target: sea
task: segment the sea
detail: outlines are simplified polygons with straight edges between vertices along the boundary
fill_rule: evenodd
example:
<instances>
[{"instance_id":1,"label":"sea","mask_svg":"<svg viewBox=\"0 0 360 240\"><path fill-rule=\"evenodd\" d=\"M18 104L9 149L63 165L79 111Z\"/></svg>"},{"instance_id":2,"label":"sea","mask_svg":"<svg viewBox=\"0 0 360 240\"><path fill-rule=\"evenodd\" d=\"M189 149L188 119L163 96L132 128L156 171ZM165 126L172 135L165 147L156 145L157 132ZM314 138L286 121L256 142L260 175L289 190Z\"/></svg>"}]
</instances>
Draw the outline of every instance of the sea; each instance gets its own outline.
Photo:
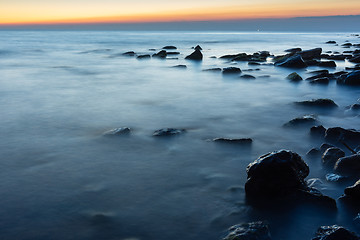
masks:
<instances>
[{"instance_id":1,"label":"sea","mask_svg":"<svg viewBox=\"0 0 360 240\"><path fill-rule=\"evenodd\" d=\"M286 149L299 153L311 168L307 179L313 179L322 193L338 200L346 186L353 185L326 181L325 175L332 171L322 167L321 158L311 159L305 154L311 149L321 145L323 140L309 136L309 127L286 128L284 124L294 118L312 113L323 126L359 129L359 112L347 109L350 104L359 103L360 88L337 85L333 80L327 85L312 85L306 80L296 83L291 82L285 77L295 70L267 65L252 66L245 62L233 62L218 57L223 55L267 51L275 55L282 55L286 49L299 47L305 50L320 47L326 52L353 50L341 47L345 42L359 43L360 39L352 33L212 32L80 31L0 31L0 240L169 240L216 240L225 237L230 226L245 222L268 221L273 240L298 240L311 239L319 226L338 224L358 233L360 229L352 220L357 216L339 203L337 212L321 211L314 207L306 207L283 211L260 210L246 202L244 187L247 178L246 167L260 156L269 152ZM332 110L299 107L293 102L330 97L339 107ZM170 55L165 59L154 58L144 59L122 55L133 50L137 55L157 53L167 45L177 46L178 55ZM236 75L227 76L208 68L240 67L242 74L252 74L256 79L244 79ZM163 128L187 129L185 133L172 137L153 137L154 131ZM210 140L220 138L250 138L254 141L249 145L217 143ZM118 127L131 127L131 133L123 136L108 136L103 133ZM203 61L185 60L197 45L202 46ZM355 65L347 61L336 61L337 67L328 70L333 73ZM295 71L304 78L312 76L309 72L324 69L314 66ZM331 39L339 44L324 44Z\"/></svg>"}]
</instances>

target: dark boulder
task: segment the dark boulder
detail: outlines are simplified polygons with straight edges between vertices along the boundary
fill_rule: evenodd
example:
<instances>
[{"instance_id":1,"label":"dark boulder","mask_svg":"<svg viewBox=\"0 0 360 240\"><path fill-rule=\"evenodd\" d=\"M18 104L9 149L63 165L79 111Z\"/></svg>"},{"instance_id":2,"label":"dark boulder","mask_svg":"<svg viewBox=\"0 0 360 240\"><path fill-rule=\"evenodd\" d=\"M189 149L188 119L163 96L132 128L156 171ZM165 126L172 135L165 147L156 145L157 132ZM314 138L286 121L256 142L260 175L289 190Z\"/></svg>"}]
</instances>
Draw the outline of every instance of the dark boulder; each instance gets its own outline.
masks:
<instances>
[{"instance_id":1,"label":"dark boulder","mask_svg":"<svg viewBox=\"0 0 360 240\"><path fill-rule=\"evenodd\" d=\"M306 115L301 117L295 118L284 124L284 127L294 127L308 125L316 125L318 122L316 118L310 115Z\"/></svg>"},{"instance_id":2,"label":"dark boulder","mask_svg":"<svg viewBox=\"0 0 360 240\"><path fill-rule=\"evenodd\" d=\"M185 132L187 130L183 129L167 128L163 128L165 129L160 129L155 131L153 134L153 136L171 136L180 134Z\"/></svg>"},{"instance_id":3,"label":"dark boulder","mask_svg":"<svg viewBox=\"0 0 360 240\"><path fill-rule=\"evenodd\" d=\"M245 223L241 224L232 226L228 231L229 231L228 235L222 240L271 240L271 237L268 224L260 221L256 222L248 223Z\"/></svg>"},{"instance_id":4,"label":"dark boulder","mask_svg":"<svg viewBox=\"0 0 360 240\"><path fill-rule=\"evenodd\" d=\"M181 53L179 52L167 52L167 55L179 55Z\"/></svg>"},{"instance_id":5,"label":"dark boulder","mask_svg":"<svg viewBox=\"0 0 360 240\"><path fill-rule=\"evenodd\" d=\"M315 126L311 127L310 132L311 135L314 136L319 136L324 137L326 130L326 128L321 125L317 126Z\"/></svg>"},{"instance_id":6,"label":"dark boulder","mask_svg":"<svg viewBox=\"0 0 360 240\"><path fill-rule=\"evenodd\" d=\"M328 77L322 77L324 78L319 78L309 81L310 84L318 84L325 85L329 84L329 80L330 81Z\"/></svg>"},{"instance_id":7,"label":"dark boulder","mask_svg":"<svg viewBox=\"0 0 360 240\"><path fill-rule=\"evenodd\" d=\"M203 55L199 49L195 49L195 51L191 54L185 57L185 59L192 60L201 60L203 59Z\"/></svg>"},{"instance_id":8,"label":"dark boulder","mask_svg":"<svg viewBox=\"0 0 360 240\"><path fill-rule=\"evenodd\" d=\"M322 156L322 162L325 166L333 168L338 159L343 157L345 156L345 152L342 150L336 147L331 147L326 150Z\"/></svg>"},{"instance_id":9,"label":"dark boulder","mask_svg":"<svg viewBox=\"0 0 360 240\"><path fill-rule=\"evenodd\" d=\"M118 128L112 129L103 133L103 135L108 136L113 136L126 135L130 133L131 131L131 129L127 127L120 127L122 128Z\"/></svg>"},{"instance_id":10,"label":"dark boulder","mask_svg":"<svg viewBox=\"0 0 360 240\"><path fill-rule=\"evenodd\" d=\"M169 50L173 50L178 48L174 46L173 46L165 46L161 49Z\"/></svg>"},{"instance_id":11,"label":"dark boulder","mask_svg":"<svg viewBox=\"0 0 360 240\"><path fill-rule=\"evenodd\" d=\"M159 51L159 52L152 55L152 57L162 58L166 58L167 56L167 52L164 50L163 50Z\"/></svg>"},{"instance_id":12,"label":"dark boulder","mask_svg":"<svg viewBox=\"0 0 360 240\"><path fill-rule=\"evenodd\" d=\"M326 140L333 143L338 143L342 141L346 142L347 143L357 143L357 145L360 141L360 132L353 129L346 129L339 127L335 127L333 128L328 128L325 134L325 140Z\"/></svg>"},{"instance_id":13,"label":"dark boulder","mask_svg":"<svg viewBox=\"0 0 360 240\"><path fill-rule=\"evenodd\" d=\"M336 63L333 61L321 61L323 62L319 62L318 66L323 67L329 67L333 68L336 67Z\"/></svg>"},{"instance_id":14,"label":"dark boulder","mask_svg":"<svg viewBox=\"0 0 360 240\"><path fill-rule=\"evenodd\" d=\"M329 70L325 70L327 69L323 70L319 70L308 72L310 74L316 74L314 75L322 74L326 74L322 76L328 76L329 72Z\"/></svg>"},{"instance_id":15,"label":"dark boulder","mask_svg":"<svg viewBox=\"0 0 360 240\"><path fill-rule=\"evenodd\" d=\"M306 68L307 66L303 59L300 55L294 55L280 62L275 63L276 66L278 66L290 68Z\"/></svg>"},{"instance_id":16,"label":"dark boulder","mask_svg":"<svg viewBox=\"0 0 360 240\"><path fill-rule=\"evenodd\" d=\"M316 157L320 156L320 149L318 148L313 148L309 150L306 154L308 156L312 157Z\"/></svg>"},{"instance_id":17,"label":"dark boulder","mask_svg":"<svg viewBox=\"0 0 360 240\"><path fill-rule=\"evenodd\" d=\"M151 56L148 54L144 54L146 55L141 55L137 56L137 59L149 59Z\"/></svg>"},{"instance_id":18,"label":"dark boulder","mask_svg":"<svg viewBox=\"0 0 360 240\"><path fill-rule=\"evenodd\" d=\"M320 146L320 150L322 154L328 149L333 147L336 147L332 145L327 143L324 143Z\"/></svg>"},{"instance_id":19,"label":"dark boulder","mask_svg":"<svg viewBox=\"0 0 360 240\"><path fill-rule=\"evenodd\" d=\"M288 52L293 53L300 52L303 50L300 48L290 48L292 49L288 49L283 52Z\"/></svg>"},{"instance_id":20,"label":"dark boulder","mask_svg":"<svg viewBox=\"0 0 360 240\"><path fill-rule=\"evenodd\" d=\"M359 176L360 174L360 156L359 154L355 154L350 156L341 158L335 163L334 170L341 175L349 176Z\"/></svg>"},{"instance_id":21,"label":"dark boulder","mask_svg":"<svg viewBox=\"0 0 360 240\"><path fill-rule=\"evenodd\" d=\"M358 240L360 239L355 233L351 232L343 227L336 225L332 225L334 226L323 226L318 229L316 233L316 237L311 240Z\"/></svg>"},{"instance_id":22,"label":"dark boulder","mask_svg":"<svg viewBox=\"0 0 360 240\"><path fill-rule=\"evenodd\" d=\"M226 67L228 68L223 68L222 73L225 74L239 74L241 73L241 69L236 67Z\"/></svg>"},{"instance_id":23,"label":"dark boulder","mask_svg":"<svg viewBox=\"0 0 360 240\"><path fill-rule=\"evenodd\" d=\"M200 45L196 45L198 46L194 47L195 50L203 50Z\"/></svg>"},{"instance_id":24,"label":"dark boulder","mask_svg":"<svg viewBox=\"0 0 360 240\"><path fill-rule=\"evenodd\" d=\"M338 107L338 106L333 100L329 99L314 99L310 100L303 101L297 102L295 102L295 104L308 107L318 107L331 108Z\"/></svg>"},{"instance_id":25,"label":"dark boulder","mask_svg":"<svg viewBox=\"0 0 360 240\"><path fill-rule=\"evenodd\" d=\"M352 46L352 43L344 43L346 44L342 44L341 46L348 47Z\"/></svg>"},{"instance_id":26,"label":"dark boulder","mask_svg":"<svg viewBox=\"0 0 360 240\"><path fill-rule=\"evenodd\" d=\"M297 82L303 80L301 76L295 72L294 72L290 74L286 77L286 78L290 80L290 81Z\"/></svg>"},{"instance_id":27,"label":"dark boulder","mask_svg":"<svg viewBox=\"0 0 360 240\"><path fill-rule=\"evenodd\" d=\"M348 60L351 62L356 63L360 63L360 56L355 56L352 58Z\"/></svg>"},{"instance_id":28,"label":"dark boulder","mask_svg":"<svg viewBox=\"0 0 360 240\"><path fill-rule=\"evenodd\" d=\"M298 54L305 60L310 60L316 58L316 59L320 59L321 54L322 52L322 48L314 48L316 49L312 49L303 51L296 53Z\"/></svg>"},{"instance_id":29,"label":"dark boulder","mask_svg":"<svg viewBox=\"0 0 360 240\"><path fill-rule=\"evenodd\" d=\"M248 74L243 74L245 75L241 75L240 78L247 79L253 79L257 78L253 76Z\"/></svg>"},{"instance_id":30,"label":"dark boulder","mask_svg":"<svg viewBox=\"0 0 360 240\"><path fill-rule=\"evenodd\" d=\"M360 180L358 180L353 186L347 187L344 191L346 197L349 197L355 200L355 199L360 200Z\"/></svg>"}]
</instances>

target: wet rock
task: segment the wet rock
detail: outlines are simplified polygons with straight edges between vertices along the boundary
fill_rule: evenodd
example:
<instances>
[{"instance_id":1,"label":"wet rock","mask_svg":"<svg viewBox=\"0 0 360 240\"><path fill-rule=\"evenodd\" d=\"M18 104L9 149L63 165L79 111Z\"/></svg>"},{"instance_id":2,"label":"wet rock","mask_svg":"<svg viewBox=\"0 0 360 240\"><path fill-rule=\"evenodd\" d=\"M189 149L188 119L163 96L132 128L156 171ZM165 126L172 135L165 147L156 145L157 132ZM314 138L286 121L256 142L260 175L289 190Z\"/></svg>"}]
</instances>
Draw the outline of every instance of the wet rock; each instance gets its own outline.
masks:
<instances>
[{"instance_id":1,"label":"wet rock","mask_svg":"<svg viewBox=\"0 0 360 240\"><path fill-rule=\"evenodd\" d=\"M247 79L255 79L255 77L251 75L247 74L243 74L245 75L241 75L240 78Z\"/></svg>"},{"instance_id":2,"label":"wet rock","mask_svg":"<svg viewBox=\"0 0 360 240\"><path fill-rule=\"evenodd\" d=\"M327 143L324 143L320 146L320 150L322 154L328 149L333 147L336 147L332 145Z\"/></svg>"},{"instance_id":3,"label":"wet rock","mask_svg":"<svg viewBox=\"0 0 360 240\"><path fill-rule=\"evenodd\" d=\"M159 51L159 52L152 55L152 57L159 58L166 58L167 56L167 52L164 50L163 50Z\"/></svg>"},{"instance_id":4,"label":"wet rock","mask_svg":"<svg viewBox=\"0 0 360 240\"><path fill-rule=\"evenodd\" d=\"M350 59L348 60L351 62L356 63L360 63L360 56L356 56Z\"/></svg>"},{"instance_id":5,"label":"wet rock","mask_svg":"<svg viewBox=\"0 0 360 240\"><path fill-rule=\"evenodd\" d=\"M353 45L350 43L344 43L346 44L343 44L340 46L349 47Z\"/></svg>"},{"instance_id":6,"label":"wet rock","mask_svg":"<svg viewBox=\"0 0 360 240\"><path fill-rule=\"evenodd\" d=\"M169 50L173 50L178 48L174 46L173 46L165 46L161 49Z\"/></svg>"},{"instance_id":7,"label":"wet rock","mask_svg":"<svg viewBox=\"0 0 360 240\"><path fill-rule=\"evenodd\" d=\"M297 82L303 80L301 76L295 72L294 72L290 74L286 77L286 78L290 80L290 81Z\"/></svg>"},{"instance_id":8,"label":"wet rock","mask_svg":"<svg viewBox=\"0 0 360 240\"><path fill-rule=\"evenodd\" d=\"M312 49L303 51L296 53L298 54L305 60L310 60L315 58L320 59L320 56L322 52L322 48L314 48L316 49Z\"/></svg>"},{"instance_id":9,"label":"wet rock","mask_svg":"<svg viewBox=\"0 0 360 240\"><path fill-rule=\"evenodd\" d=\"M336 41L327 41L326 44L336 44Z\"/></svg>"},{"instance_id":10,"label":"wet rock","mask_svg":"<svg viewBox=\"0 0 360 240\"><path fill-rule=\"evenodd\" d=\"M122 128L118 128L112 129L103 133L103 135L108 136L114 136L125 135L130 134L131 130L130 128L126 127L120 127Z\"/></svg>"},{"instance_id":11,"label":"wet rock","mask_svg":"<svg viewBox=\"0 0 360 240\"><path fill-rule=\"evenodd\" d=\"M339 127L336 127L332 128L328 128L325 134L325 140L326 140L332 143L338 143L342 141L346 142L347 143L359 143L360 141L360 132L353 129L346 129Z\"/></svg>"},{"instance_id":12,"label":"wet rock","mask_svg":"<svg viewBox=\"0 0 360 240\"><path fill-rule=\"evenodd\" d=\"M316 157L320 155L321 153L319 148L313 148L309 150L306 154L308 156L312 157Z\"/></svg>"},{"instance_id":13,"label":"wet rock","mask_svg":"<svg viewBox=\"0 0 360 240\"><path fill-rule=\"evenodd\" d=\"M342 61L346 59L349 55L345 55L342 54L338 55L331 55L327 57L327 59L336 60L342 60ZM334 61L334 64L333 63L328 63L331 64L332 64L332 66L331 65L329 66L323 65L319 65L322 66L327 67L336 67L336 64L335 63ZM333 66L334 65L335 64L335 65L335 66Z\"/></svg>"},{"instance_id":14,"label":"wet rock","mask_svg":"<svg viewBox=\"0 0 360 240\"><path fill-rule=\"evenodd\" d=\"M249 64L247 65L257 65L255 66L260 65L262 65L260 63L252 61L251 61L247 63Z\"/></svg>"},{"instance_id":15,"label":"wet rock","mask_svg":"<svg viewBox=\"0 0 360 240\"><path fill-rule=\"evenodd\" d=\"M317 74L313 76L306 78L306 80L313 80L321 78L328 77L330 76L328 72L323 71L321 72L320 72Z\"/></svg>"},{"instance_id":16,"label":"wet rock","mask_svg":"<svg viewBox=\"0 0 360 240\"><path fill-rule=\"evenodd\" d=\"M202 71L215 72L220 72L223 70L220 68L211 68L209 69L205 69Z\"/></svg>"},{"instance_id":17,"label":"wet rock","mask_svg":"<svg viewBox=\"0 0 360 240\"><path fill-rule=\"evenodd\" d=\"M228 68L223 68L222 73L225 74L239 74L241 73L241 69L236 67L226 67Z\"/></svg>"},{"instance_id":18,"label":"wet rock","mask_svg":"<svg viewBox=\"0 0 360 240\"><path fill-rule=\"evenodd\" d=\"M329 99L311 99L313 100L309 100L303 101L295 102L295 104L303 106L312 107L316 107L331 108L338 107L338 106L333 100Z\"/></svg>"},{"instance_id":19,"label":"wet rock","mask_svg":"<svg viewBox=\"0 0 360 240\"><path fill-rule=\"evenodd\" d=\"M275 63L276 66L278 66L290 68L306 68L307 66L303 59L300 55L295 55L288 58L287 58L283 61Z\"/></svg>"},{"instance_id":20,"label":"wet rock","mask_svg":"<svg viewBox=\"0 0 360 240\"><path fill-rule=\"evenodd\" d=\"M171 67L173 68L186 69L188 67L185 65L182 64L173 66Z\"/></svg>"},{"instance_id":21,"label":"wet rock","mask_svg":"<svg viewBox=\"0 0 360 240\"><path fill-rule=\"evenodd\" d=\"M360 239L355 233L351 232L343 227L336 225L332 225L334 226L322 226L318 229L316 233L316 237L311 240L358 240Z\"/></svg>"},{"instance_id":22,"label":"wet rock","mask_svg":"<svg viewBox=\"0 0 360 240\"><path fill-rule=\"evenodd\" d=\"M201 60L203 59L203 55L200 50L201 49L195 49L195 51L191 54L185 57L187 58L184 59L193 60Z\"/></svg>"},{"instance_id":23,"label":"wet rock","mask_svg":"<svg viewBox=\"0 0 360 240\"><path fill-rule=\"evenodd\" d=\"M329 78L325 77L321 78L319 78L309 81L310 84L318 84L325 85L329 84Z\"/></svg>"},{"instance_id":24,"label":"wet rock","mask_svg":"<svg viewBox=\"0 0 360 240\"><path fill-rule=\"evenodd\" d=\"M325 166L333 168L338 159L343 157L345 156L345 152L342 150L336 147L330 147L332 148L328 148L324 153L322 157L322 162Z\"/></svg>"},{"instance_id":25,"label":"wet rock","mask_svg":"<svg viewBox=\"0 0 360 240\"><path fill-rule=\"evenodd\" d=\"M299 52L303 50L300 48L293 48L285 50L285 52L286 52L294 53Z\"/></svg>"},{"instance_id":26,"label":"wet rock","mask_svg":"<svg viewBox=\"0 0 360 240\"><path fill-rule=\"evenodd\" d=\"M144 54L146 55L141 55L137 56L137 59L149 59L151 56L148 54Z\"/></svg>"},{"instance_id":27,"label":"wet rock","mask_svg":"<svg viewBox=\"0 0 360 240\"><path fill-rule=\"evenodd\" d=\"M336 67L336 63L333 61L321 61L323 62L319 62L318 66L323 67L328 67L332 68Z\"/></svg>"},{"instance_id":28,"label":"wet rock","mask_svg":"<svg viewBox=\"0 0 360 240\"><path fill-rule=\"evenodd\" d=\"M340 158L335 164L334 169L335 171L341 175L350 176L359 176L360 170L360 156L359 154L355 154L350 156Z\"/></svg>"},{"instance_id":29,"label":"wet rock","mask_svg":"<svg viewBox=\"0 0 360 240\"><path fill-rule=\"evenodd\" d=\"M336 202L332 199L323 195L317 190L308 186L305 180L309 173L309 168L308 166L297 153L287 150L279 150L281 151L272 152L264 155L248 165L247 170L247 181L245 185L246 198L252 202L267 204L273 202L269 200L288 200L292 202L298 201L302 202L321 203L327 206L336 207Z\"/></svg>"},{"instance_id":30,"label":"wet rock","mask_svg":"<svg viewBox=\"0 0 360 240\"><path fill-rule=\"evenodd\" d=\"M344 191L346 197L349 197L355 200L355 199L360 200L360 180L358 180L353 186L347 187Z\"/></svg>"},{"instance_id":31,"label":"wet rock","mask_svg":"<svg viewBox=\"0 0 360 240\"><path fill-rule=\"evenodd\" d=\"M124 53L121 55L130 56L134 56L137 54L133 51L129 51Z\"/></svg>"},{"instance_id":32,"label":"wet rock","mask_svg":"<svg viewBox=\"0 0 360 240\"><path fill-rule=\"evenodd\" d=\"M311 127L310 132L311 135L314 136L319 136L324 137L326 130L326 128L321 125L317 126L315 126Z\"/></svg>"},{"instance_id":33,"label":"wet rock","mask_svg":"<svg viewBox=\"0 0 360 240\"><path fill-rule=\"evenodd\" d=\"M314 116L308 115L306 115L302 117L295 118L291 120L287 123L284 124L285 127L293 127L307 125L315 125L319 122L317 120Z\"/></svg>"},{"instance_id":34,"label":"wet rock","mask_svg":"<svg viewBox=\"0 0 360 240\"><path fill-rule=\"evenodd\" d=\"M315 70L317 71L312 71L308 73L310 74L314 74L316 75L321 74L325 74L320 76L322 77L325 76L328 76L329 72L329 70Z\"/></svg>"},{"instance_id":35,"label":"wet rock","mask_svg":"<svg viewBox=\"0 0 360 240\"><path fill-rule=\"evenodd\" d=\"M252 143L252 139L250 138L216 138L212 140L213 142L224 143L243 144L250 144Z\"/></svg>"},{"instance_id":36,"label":"wet rock","mask_svg":"<svg viewBox=\"0 0 360 240\"><path fill-rule=\"evenodd\" d=\"M271 240L271 237L268 224L260 221L256 222L248 223L245 223L241 224L232 226L228 231L229 231L228 235L222 240Z\"/></svg>"},{"instance_id":37,"label":"wet rock","mask_svg":"<svg viewBox=\"0 0 360 240\"><path fill-rule=\"evenodd\" d=\"M185 132L187 130L183 129L167 128L163 128L165 129L160 129L155 131L153 134L153 136L171 136L180 134Z\"/></svg>"}]
</instances>

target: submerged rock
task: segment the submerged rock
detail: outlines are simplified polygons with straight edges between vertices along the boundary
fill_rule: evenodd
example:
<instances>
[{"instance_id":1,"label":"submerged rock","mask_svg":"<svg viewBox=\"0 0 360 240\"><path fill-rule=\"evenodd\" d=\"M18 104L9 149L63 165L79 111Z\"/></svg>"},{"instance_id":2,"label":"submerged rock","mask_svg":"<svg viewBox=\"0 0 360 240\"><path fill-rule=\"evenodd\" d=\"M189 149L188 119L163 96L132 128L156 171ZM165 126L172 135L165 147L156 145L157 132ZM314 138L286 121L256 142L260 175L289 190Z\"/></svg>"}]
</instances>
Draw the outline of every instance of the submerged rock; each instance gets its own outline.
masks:
<instances>
[{"instance_id":1,"label":"submerged rock","mask_svg":"<svg viewBox=\"0 0 360 240\"><path fill-rule=\"evenodd\" d=\"M330 99L311 99L313 100L309 100L303 101L295 102L295 104L303 106L312 107L318 107L331 108L335 108L339 106L332 100Z\"/></svg>"},{"instance_id":2,"label":"submerged rock","mask_svg":"<svg viewBox=\"0 0 360 240\"><path fill-rule=\"evenodd\" d=\"M355 200L355 199L360 200L360 180L358 180L353 186L347 187L344 191L346 197L349 197Z\"/></svg>"},{"instance_id":3,"label":"submerged rock","mask_svg":"<svg viewBox=\"0 0 360 240\"><path fill-rule=\"evenodd\" d=\"M185 65L182 64L178 65L172 66L172 68L176 68L185 69L188 67Z\"/></svg>"},{"instance_id":4,"label":"submerged rock","mask_svg":"<svg viewBox=\"0 0 360 240\"><path fill-rule=\"evenodd\" d=\"M127 127L120 127L122 128L118 128L112 129L103 133L103 135L108 136L113 136L126 135L130 133L131 131L131 129Z\"/></svg>"},{"instance_id":5,"label":"submerged rock","mask_svg":"<svg viewBox=\"0 0 360 240\"><path fill-rule=\"evenodd\" d=\"M300 48L290 48L292 49L288 49L283 52L288 52L293 53L300 52L303 50Z\"/></svg>"},{"instance_id":6,"label":"submerged rock","mask_svg":"<svg viewBox=\"0 0 360 240\"><path fill-rule=\"evenodd\" d=\"M166 58L167 56L167 52L164 50L163 50L159 51L159 52L152 55L152 57L161 58Z\"/></svg>"},{"instance_id":7,"label":"submerged rock","mask_svg":"<svg viewBox=\"0 0 360 240\"><path fill-rule=\"evenodd\" d=\"M185 59L192 60L201 60L203 59L203 55L200 50L201 49L195 49L195 51L189 55L185 57Z\"/></svg>"},{"instance_id":8,"label":"submerged rock","mask_svg":"<svg viewBox=\"0 0 360 240\"><path fill-rule=\"evenodd\" d=\"M328 77L324 77L322 78L318 78L310 81L309 83L312 84L321 84L325 85L329 84L329 79Z\"/></svg>"},{"instance_id":9,"label":"submerged rock","mask_svg":"<svg viewBox=\"0 0 360 240\"><path fill-rule=\"evenodd\" d=\"M294 72L290 74L286 77L286 78L292 81L297 82L303 80L302 78L298 73Z\"/></svg>"},{"instance_id":10,"label":"submerged rock","mask_svg":"<svg viewBox=\"0 0 360 240\"><path fill-rule=\"evenodd\" d=\"M332 225L334 226L323 226L318 229L316 233L316 237L311 240L358 240L360 239L355 233L351 232L343 227L336 225Z\"/></svg>"},{"instance_id":11,"label":"submerged rock","mask_svg":"<svg viewBox=\"0 0 360 240\"><path fill-rule=\"evenodd\" d=\"M187 130L183 129L168 128L165 128L157 130L153 133L153 136L171 136L180 134L185 132Z\"/></svg>"},{"instance_id":12,"label":"submerged rock","mask_svg":"<svg viewBox=\"0 0 360 240\"><path fill-rule=\"evenodd\" d=\"M275 63L276 66L278 66L290 68L306 68L307 66L303 59L300 55L296 55L289 57L284 60L280 62Z\"/></svg>"},{"instance_id":13,"label":"submerged rock","mask_svg":"<svg viewBox=\"0 0 360 240\"><path fill-rule=\"evenodd\" d=\"M245 223L241 224L232 226L228 231L229 231L228 235L222 240L271 240L271 237L268 224L260 221L256 222L248 223Z\"/></svg>"},{"instance_id":14,"label":"submerged rock","mask_svg":"<svg viewBox=\"0 0 360 240\"><path fill-rule=\"evenodd\" d=\"M310 115L306 115L302 117L295 118L284 124L284 127L293 127L305 125L314 125L318 123L317 119L314 116Z\"/></svg>"},{"instance_id":15,"label":"submerged rock","mask_svg":"<svg viewBox=\"0 0 360 240\"><path fill-rule=\"evenodd\" d=\"M220 68L211 68L209 69L205 69L202 71L215 72L220 72L223 70Z\"/></svg>"},{"instance_id":16,"label":"submerged rock","mask_svg":"<svg viewBox=\"0 0 360 240\"><path fill-rule=\"evenodd\" d=\"M358 86L360 85L360 70L357 70L347 75L343 82L345 85L349 85Z\"/></svg>"},{"instance_id":17,"label":"submerged rock","mask_svg":"<svg viewBox=\"0 0 360 240\"><path fill-rule=\"evenodd\" d=\"M327 166L333 168L338 159L343 157L345 156L345 152L342 150L336 147L330 147L332 148L328 148L324 153L322 157L322 163Z\"/></svg>"},{"instance_id":18,"label":"submerged rock","mask_svg":"<svg viewBox=\"0 0 360 240\"><path fill-rule=\"evenodd\" d=\"M133 51L129 51L124 53L121 55L128 56L134 56L137 54Z\"/></svg>"},{"instance_id":19,"label":"submerged rock","mask_svg":"<svg viewBox=\"0 0 360 240\"><path fill-rule=\"evenodd\" d=\"M174 46L173 46L165 46L161 49L169 50L173 50L178 48Z\"/></svg>"},{"instance_id":20,"label":"submerged rock","mask_svg":"<svg viewBox=\"0 0 360 240\"><path fill-rule=\"evenodd\" d=\"M350 156L339 158L335 164L334 168L335 172L336 172L342 175L349 176L359 176L360 174L360 156L359 154L355 154Z\"/></svg>"},{"instance_id":21,"label":"submerged rock","mask_svg":"<svg viewBox=\"0 0 360 240\"><path fill-rule=\"evenodd\" d=\"M226 67L228 68L223 68L222 73L225 74L239 74L241 73L241 69L236 67Z\"/></svg>"},{"instance_id":22,"label":"submerged rock","mask_svg":"<svg viewBox=\"0 0 360 240\"><path fill-rule=\"evenodd\" d=\"M251 75L247 74L243 74L245 75L241 75L240 78L247 79L255 79L255 77Z\"/></svg>"},{"instance_id":23,"label":"submerged rock","mask_svg":"<svg viewBox=\"0 0 360 240\"><path fill-rule=\"evenodd\" d=\"M243 144L250 144L252 143L252 139L250 138L216 138L212 140L213 142L226 143Z\"/></svg>"}]
</instances>

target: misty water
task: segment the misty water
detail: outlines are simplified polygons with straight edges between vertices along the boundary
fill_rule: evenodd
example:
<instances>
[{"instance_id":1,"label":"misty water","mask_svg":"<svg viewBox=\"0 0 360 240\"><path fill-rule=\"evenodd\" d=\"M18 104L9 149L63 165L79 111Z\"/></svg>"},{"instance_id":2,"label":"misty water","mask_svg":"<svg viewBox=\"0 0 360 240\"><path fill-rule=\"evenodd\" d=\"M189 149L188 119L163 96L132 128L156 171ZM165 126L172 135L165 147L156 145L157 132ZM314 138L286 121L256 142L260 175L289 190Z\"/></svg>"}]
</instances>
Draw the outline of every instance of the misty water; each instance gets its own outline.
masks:
<instances>
[{"instance_id":1,"label":"misty water","mask_svg":"<svg viewBox=\"0 0 360 240\"><path fill-rule=\"evenodd\" d=\"M310 167L310 178L322 179L321 192L336 199L342 195L345 185L326 181L325 176L329 171L322 168L320 159L308 159L305 153L312 148L321 146L322 140L309 137L309 126L302 128L284 128L283 123L306 114L315 114L320 123L326 127L359 128L359 114L345 108L357 102L360 96L360 88L340 86L333 82L326 86L312 85L305 81L293 83L284 78L294 70L267 65L250 66L245 62L233 63L217 57L243 52L250 53L266 50L276 55L283 54L285 49L296 47L307 49L322 47L324 51L346 51L340 45L348 41L358 44L360 39L348 33L305 34L301 33L123 32L1 31L0 36L0 206L0 239L180 239L184 240L221 239L229 227L235 224L259 220L268 220L273 239L311 239L320 225L339 224L359 233L352 221L355 213L347 212L339 203L337 212L328 213L309 207L278 212L262 211L247 204L245 198L246 166L262 154L281 149L290 149L301 155ZM139 54L153 54L166 45L175 45L181 54L164 60L155 58L140 60L120 54L132 50ZM340 107L334 110L299 108L294 102L314 98L332 98ZM237 76L224 76L218 72L205 72L205 68L239 66L244 73L256 76L254 80L241 79ZM152 137L153 131L167 127L187 129L186 133L170 138ZM252 145L221 144L207 141L217 137L240 138L253 138ZM184 59L198 43L203 49L204 58L202 62L189 61ZM109 137L102 135L106 131L120 127L129 127L133 130L128 136ZM341 71L352 64L346 61L337 61L337 67L329 72ZM312 76L307 72L321 68L310 67L297 72L304 78ZM324 44L330 40L338 41L339 46ZM188 65L186 69L172 67L180 64Z\"/></svg>"}]
</instances>

